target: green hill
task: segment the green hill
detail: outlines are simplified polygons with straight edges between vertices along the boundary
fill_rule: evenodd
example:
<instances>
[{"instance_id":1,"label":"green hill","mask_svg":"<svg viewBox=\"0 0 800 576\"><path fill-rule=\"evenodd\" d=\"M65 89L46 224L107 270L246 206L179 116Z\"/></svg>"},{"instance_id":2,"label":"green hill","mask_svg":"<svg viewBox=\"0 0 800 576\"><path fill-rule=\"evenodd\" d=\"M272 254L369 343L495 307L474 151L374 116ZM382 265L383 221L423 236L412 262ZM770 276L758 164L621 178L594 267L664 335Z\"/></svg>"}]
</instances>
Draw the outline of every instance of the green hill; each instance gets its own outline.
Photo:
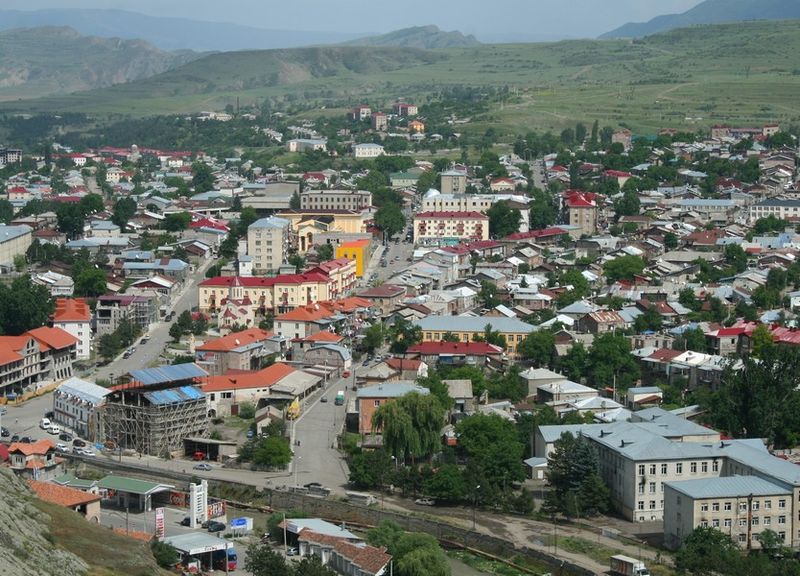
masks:
<instances>
[{"instance_id":1,"label":"green hill","mask_svg":"<svg viewBox=\"0 0 800 576\"><path fill-rule=\"evenodd\" d=\"M742 21L795 19L800 18L800 0L707 0L683 13L677 14L662 15L643 23L628 23L601 36L601 38L638 38L682 27L720 23L729 23Z\"/></svg>"},{"instance_id":2,"label":"green hill","mask_svg":"<svg viewBox=\"0 0 800 576\"><path fill-rule=\"evenodd\" d=\"M395 31L382 35L357 39L345 43L346 45L361 46L394 46L427 49L449 48L480 45L480 43L473 35L465 35L458 31L445 32L434 25L407 28Z\"/></svg>"},{"instance_id":3,"label":"green hill","mask_svg":"<svg viewBox=\"0 0 800 576\"><path fill-rule=\"evenodd\" d=\"M148 79L89 92L1 105L0 111L118 113L142 116L223 108L239 99L242 106L259 103L265 98L303 100L327 106L337 102L392 101L400 96L420 102L448 87L508 87L509 96L501 106L475 118L463 129L479 131L490 127L515 133L534 128L560 130L577 122L626 123L639 132L653 132L664 126L695 128L717 122L800 122L800 21L742 23L681 29L637 40L583 40L552 43L486 45L425 51L410 48L332 47L214 54Z\"/></svg>"},{"instance_id":4,"label":"green hill","mask_svg":"<svg viewBox=\"0 0 800 576\"><path fill-rule=\"evenodd\" d=\"M192 52L168 52L160 50L140 40L123 40L116 38L101 38L81 35L73 29L64 27L40 27L0 31L0 100L6 100L87 90L139 80L174 68L201 56Z\"/></svg>"}]
</instances>

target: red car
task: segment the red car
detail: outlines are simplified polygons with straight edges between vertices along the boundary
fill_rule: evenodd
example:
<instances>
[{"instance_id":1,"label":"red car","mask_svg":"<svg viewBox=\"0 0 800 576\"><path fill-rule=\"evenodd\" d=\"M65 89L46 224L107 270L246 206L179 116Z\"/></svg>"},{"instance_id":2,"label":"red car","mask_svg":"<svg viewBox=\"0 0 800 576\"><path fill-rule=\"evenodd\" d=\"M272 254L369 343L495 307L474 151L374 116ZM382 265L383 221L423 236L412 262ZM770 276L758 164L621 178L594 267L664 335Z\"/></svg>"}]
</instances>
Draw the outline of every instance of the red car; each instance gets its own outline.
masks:
<instances>
[{"instance_id":1,"label":"red car","mask_svg":"<svg viewBox=\"0 0 800 576\"><path fill-rule=\"evenodd\" d=\"M342 378L349 378L351 375L350 371L344 371L342 374Z\"/></svg>"}]
</instances>

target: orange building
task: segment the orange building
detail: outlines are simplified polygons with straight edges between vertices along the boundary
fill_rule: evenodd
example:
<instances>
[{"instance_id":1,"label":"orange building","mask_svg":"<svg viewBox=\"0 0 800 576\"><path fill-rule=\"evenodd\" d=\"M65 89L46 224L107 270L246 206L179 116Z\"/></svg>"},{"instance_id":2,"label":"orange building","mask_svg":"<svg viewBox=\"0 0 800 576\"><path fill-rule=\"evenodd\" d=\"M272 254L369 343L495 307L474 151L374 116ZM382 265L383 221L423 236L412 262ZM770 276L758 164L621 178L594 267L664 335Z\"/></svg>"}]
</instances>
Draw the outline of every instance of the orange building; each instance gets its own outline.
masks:
<instances>
[{"instance_id":1,"label":"orange building","mask_svg":"<svg viewBox=\"0 0 800 576\"><path fill-rule=\"evenodd\" d=\"M360 388L357 393L357 399L359 419L359 434L368 434L373 432L372 419L374 414L379 407L387 402L414 392L423 395L430 394L428 389L417 385L412 382L398 381Z\"/></svg>"}]
</instances>

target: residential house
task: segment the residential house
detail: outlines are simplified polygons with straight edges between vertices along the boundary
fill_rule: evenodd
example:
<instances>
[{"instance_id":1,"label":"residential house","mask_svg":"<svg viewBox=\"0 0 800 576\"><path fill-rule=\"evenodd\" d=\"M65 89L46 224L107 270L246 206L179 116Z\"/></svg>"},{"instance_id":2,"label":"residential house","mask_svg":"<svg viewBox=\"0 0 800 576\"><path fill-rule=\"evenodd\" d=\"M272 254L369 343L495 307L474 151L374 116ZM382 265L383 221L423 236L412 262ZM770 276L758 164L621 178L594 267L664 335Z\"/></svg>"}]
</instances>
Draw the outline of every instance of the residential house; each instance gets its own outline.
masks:
<instances>
[{"instance_id":1,"label":"residential house","mask_svg":"<svg viewBox=\"0 0 800 576\"><path fill-rule=\"evenodd\" d=\"M70 509L80 514L90 522L99 523L101 511L100 503L102 499L101 495L66 486L62 486L53 482L46 482L30 479L27 483L39 500Z\"/></svg>"},{"instance_id":2,"label":"residential house","mask_svg":"<svg viewBox=\"0 0 800 576\"><path fill-rule=\"evenodd\" d=\"M74 281L70 276L51 271L42 273L33 274L31 279L34 284L45 286L53 297L69 297L73 295L74 291Z\"/></svg>"},{"instance_id":3,"label":"residential house","mask_svg":"<svg viewBox=\"0 0 800 576\"><path fill-rule=\"evenodd\" d=\"M300 208L303 210L349 210L358 211L372 206L372 193L365 190L318 190L311 189L300 192Z\"/></svg>"},{"instance_id":4,"label":"residential house","mask_svg":"<svg viewBox=\"0 0 800 576\"><path fill-rule=\"evenodd\" d=\"M280 382L298 371L291 366L279 362L256 371L244 371L234 370L226 374L211 376L202 383L201 387L206 399L208 416L213 417L223 417L231 415L237 416L242 403L250 403L256 406L265 398L270 397L270 390Z\"/></svg>"},{"instance_id":5,"label":"residential house","mask_svg":"<svg viewBox=\"0 0 800 576\"><path fill-rule=\"evenodd\" d=\"M373 302L375 307L379 308L379 313L382 318L386 318L406 297L406 292L404 287L390 284L381 284L381 285L358 292L357 296L368 299Z\"/></svg>"},{"instance_id":6,"label":"residential house","mask_svg":"<svg viewBox=\"0 0 800 576\"><path fill-rule=\"evenodd\" d=\"M379 431L374 428L372 424L373 416L377 409L388 402L411 393L426 395L430 393L428 389L417 385L412 382L398 381L359 388L357 392L358 430L359 434L368 434Z\"/></svg>"},{"instance_id":7,"label":"residential house","mask_svg":"<svg viewBox=\"0 0 800 576\"><path fill-rule=\"evenodd\" d=\"M9 465L12 471L24 478L39 480L49 480L63 473L64 464L62 459L56 456L54 444L48 439L43 439L32 443L13 443L8 447L9 459Z\"/></svg>"},{"instance_id":8,"label":"residential house","mask_svg":"<svg viewBox=\"0 0 800 576\"><path fill-rule=\"evenodd\" d=\"M15 256L25 256L32 242L33 229L26 225L0 225L0 268L13 269Z\"/></svg>"},{"instance_id":9,"label":"residential house","mask_svg":"<svg viewBox=\"0 0 800 576\"><path fill-rule=\"evenodd\" d=\"M593 235L597 232L598 218L598 210L597 195L587 192L583 192L575 190L570 190L564 193L564 202L567 213L569 225L578 229L581 235Z\"/></svg>"},{"instance_id":10,"label":"residential house","mask_svg":"<svg viewBox=\"0 0 800 576\"><path fill-rule=\"evenodd\" d=\"M345 371L350 369L352 365L352 356L349 348L338 344L324 343L319 343L314 345L309 349L305 350L304 355L304 363L308 365L313 365L329 367L335 367L341 371Z\"/></svg>"},{"instance_id":11,"label":"residential house","mask_svg":"<svg viewBox=\"0 0 800 576\"><path fill-rule=\"evenodd\" d=\"M311 273L317 272L327 275L330 281L329 286L329 298L334 299L338 299L348 296L356 285L357 279L357 260L343 257L321 263L317 266L307 271Z\"/></svg>"},{"instance_id":12,"label":"residential house","mask_svg":"<svg viewBox=\"0 0 800 576\"><path fill-rule=\"evenodd\" d=\"M451 333L461 342L473 342L476 336L483 336L487 327L505 337L506 343L506 352L510 358L517 358L517 347L529 333L535 331L536 327L514 318L488 318L464 316L429 316L415 321L414 324L421 328L423 336L423 342L441 342L444 334Z\"/></svg>"},{"instance_id":13,"label":"residential house","mask_svg":"<svg viewBox=\"0 0 800 576\"><path fill-rule=\"evenodd\" d=\"M624 329L626 325L626 321L618 312L603 310L589 313L583 316L577 320L576 328L580 331L595 334L601 334Z\"/></svg>"},{"instance_id":14,"label":"residential house","mask_svg":"<svg viewBox=\"0 0 800 576\"><path fill-rule=\"evenodd\" d=\"M195 349L195 363L205 369L209 374L216 375L224 374L231 370L244 371L258 370L266 364L269 359L280 353L281 347L279 340L270 332L254 327L238 332L234 332L222 337L206 341Z\"/></svg>"},{"instance_id":15,"label":"residential house","mask_svg":"<svg viewBox=\"0 0 800 576\"><path fill-rule=\"evenodd\" d=\"M354 157L357 159L372 159L384 155L384 147L381 145L373 143L362 143L358 144L354 144L352 148Z\"/></svg>"},{"instance_id":16,"label":"residential house","mask_svg":"<svg viewBox=\"0 0 800 576\"><path fill-rule=\"evenodd\" d=\"M355 261L356 269L355 273L358 278L362 278L368 266L371 253L372 244L369 240L361 239L342 243L335 248L335 253L336 259L347 259Z\"/></svg>"},{"instance_id":17,"label":"residential house","mask_svg":"<svg viewBox=\"0 0 800 576\"><path fill-rule=\"evenodd\" d=\"M123 319L129 320L144 331L148 330L150 325L158 321L159 311L159 304L156 295L142 295L108 294L98 298L95 310L95 317L96 333L98 337L112 333L118 328Z\"/></svg>"},{"instance_id":18,"label":"residential house","mask_svg":"<svg viewBox=\"0 0 800 576\"><path fill-rule=\"evenodd\" d=\"M247 305L256 311L274 311L280 313L299 307L330 299L328 291L330 280L326 275L315 272L300 274L283 274L270 278L222 276L206 279L198 285L199 297L199 312L206 314L216 311L225 303L234 284L240 285L241 298L236 298L242 302L249 301Z\"/></svg>"}]
</instances>

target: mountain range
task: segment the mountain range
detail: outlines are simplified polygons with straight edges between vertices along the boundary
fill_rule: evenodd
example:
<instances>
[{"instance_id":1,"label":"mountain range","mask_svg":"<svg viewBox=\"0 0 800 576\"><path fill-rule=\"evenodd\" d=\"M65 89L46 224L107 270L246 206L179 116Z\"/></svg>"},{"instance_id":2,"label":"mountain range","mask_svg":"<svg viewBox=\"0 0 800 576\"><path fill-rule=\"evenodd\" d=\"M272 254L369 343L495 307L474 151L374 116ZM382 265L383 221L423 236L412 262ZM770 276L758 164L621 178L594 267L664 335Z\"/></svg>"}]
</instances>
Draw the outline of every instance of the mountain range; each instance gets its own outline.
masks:
<instances>
[{"instance_id":1,"label":"mountain range","mask_svg":"<svg viewBox=\"0 0 800 576\"><path fill-rule=\"evenodd\" d=\"M200 21L186 18L156 17L123 10L95 9L48 9L34 11L0 10L0 30L49 26L67 26L85 35L143 40L163 50L226 51L235 50L284 48L323 44L338 43L353 39L359 35L336 32L317 32L293 30L272 30L229 23Z\"/></svg>"},{"instance_id":2,"label":"mountain range","mask_svg":"<svg viewBox=\"0 0 800 576\"><path fill-rule=\"evenodd\" d=\"M481 44L473 35L465 35L458 31L445 32L434 25L407 28L380 35L356 39L344 43L348 45L363 46L392 46L429 49L463 47Z\"/></svg>"},{"instance_id":3,"label":"mountain range","mask_svg":"<svg viewBox=\"0 0 800 576\"><path fill-rule=\"evenodd\" d=\"M713 24L755 20L773 20L796 19L800 18L800 0L706 0L683 13L658 16L645 23L628 23L601 36L601 38L640 38L653 34L679 28L707 24Z\"/></svg>"},{"instance_id":4,"label":"mountain range","mask_svg":"<svg viewBox=\"0 0 800 576\"><path fill-rule=\"evenodd\" d=\"M0 31L0 101L54 94L62 94L105 87L150 77L200 58L202 54L190 51L178 51L170 52L159 49L141 40L129 40L84 36L69 27L40 27Z\"/></svg>"}]
</instances>

